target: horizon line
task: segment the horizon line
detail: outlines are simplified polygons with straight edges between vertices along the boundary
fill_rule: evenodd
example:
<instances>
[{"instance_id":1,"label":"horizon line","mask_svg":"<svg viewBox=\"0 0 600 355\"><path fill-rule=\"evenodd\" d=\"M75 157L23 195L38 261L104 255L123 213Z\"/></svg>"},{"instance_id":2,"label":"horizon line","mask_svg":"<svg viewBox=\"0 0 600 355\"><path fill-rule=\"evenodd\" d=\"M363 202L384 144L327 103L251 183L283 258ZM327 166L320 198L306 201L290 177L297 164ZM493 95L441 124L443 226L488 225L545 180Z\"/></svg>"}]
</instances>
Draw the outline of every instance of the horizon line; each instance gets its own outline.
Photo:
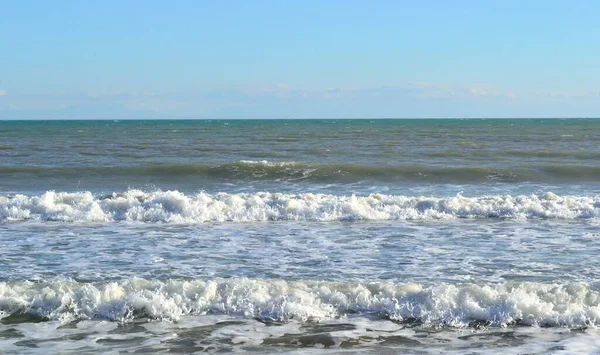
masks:
<instances>
[{"instance_id":1,"label":"horizon line","mask_svg":"<svg viewBox=\"0 0 600 355\"><path fill-rule=\"evenodd\" d=\"M190 117L158 118L94 118L90 119L82 118L44 118L20 119L0 118L0 122L17 121L173 121L177 120L184 121L239 121L262 120L287 120L291 121L306 120L499 120L504 119L508 120L513 119L517 120L540 119L551 119L555 120L566 119L600 119L600 116L585 116L563 117L531 117L523 116L521 117L377 117L363 118L355 117L351 118L337 117L309 117L279 118L196 118Z\"/></svg>"}]
</instances>

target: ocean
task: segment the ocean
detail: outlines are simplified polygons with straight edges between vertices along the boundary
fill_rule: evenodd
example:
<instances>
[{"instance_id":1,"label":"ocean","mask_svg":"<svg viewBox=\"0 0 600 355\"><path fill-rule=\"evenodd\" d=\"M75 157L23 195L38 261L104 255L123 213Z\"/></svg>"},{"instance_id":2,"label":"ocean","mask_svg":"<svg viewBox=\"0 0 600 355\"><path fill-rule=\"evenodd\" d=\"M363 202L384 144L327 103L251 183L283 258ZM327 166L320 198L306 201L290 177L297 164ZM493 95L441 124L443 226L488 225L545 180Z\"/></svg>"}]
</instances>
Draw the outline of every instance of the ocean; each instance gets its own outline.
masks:
<instances>
[{"instance_id":1,"label":"ocean","mask_svg":"<svg viewBox=\"0 0 600 355\"><path fill-rule=\"evenodd\" d=\"M291 120L0 121L0 354L158 353L274 353L375 354L600 353L600 119L498 119L330 120Z\"/></svg>"}]
</instances>

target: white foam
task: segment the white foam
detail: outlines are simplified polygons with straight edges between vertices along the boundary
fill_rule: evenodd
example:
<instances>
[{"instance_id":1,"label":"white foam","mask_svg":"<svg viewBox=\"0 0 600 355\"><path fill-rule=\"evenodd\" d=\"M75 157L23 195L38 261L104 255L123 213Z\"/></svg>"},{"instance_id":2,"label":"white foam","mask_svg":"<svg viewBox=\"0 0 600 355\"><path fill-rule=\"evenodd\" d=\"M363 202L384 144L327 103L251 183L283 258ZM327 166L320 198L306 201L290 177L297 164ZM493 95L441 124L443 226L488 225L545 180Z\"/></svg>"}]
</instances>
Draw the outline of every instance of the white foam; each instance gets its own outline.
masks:
<instances>
[{"instance_id":1,"label":"white foam","mask_svg":"<svg viewBox=\"0 0 600 355\"><path fill-rule=\"evenodd\" d=\"M253 166L274 167L278 167L295 166L299 164L296 162L270 162L266 160L257 161L249 160L240 160L239 162L245 165Z\"/></svg>"},{"instance_id":2,"label":"white foam","mask_svg":"<svg viewBox=\"0 0 600 355\"><path fill-rule=\"evenodd\" d=\"M532 219L538 218L565 219L600 218L600 196L559 196L550 192L539 195L524 195L520 196L502 195L466 197L459 194L453 197L404 196L400 195L371 194L367 196L343 196L307 193L299 194L271 193L267 192L231 194L227 193L186 195L177 191L162 191L144 192L136 189L104 197L95 196L90 192L69 193L49 191L38 196L14 195L0 195L0 221L46 220L55 221L99 222L130 221L186 223L220 222L229 221L240 222L282 220L338 221L343 220L431 220L465 218L499 218Z\"/></svg>"},{"instance_id":3,"label":"white foam","mask_svg":"<svg viewBox=\"0 0 600 355\"><path fill-rule=\"evenodd\" d=\"M600 326L600 292L583 283L562 284L518 283L481 285L473 284L443 284L431 287L415 284L372 283L368 284L306 281L291 282L273 280L238 278L182 281L178 280L159 281L133 278L117 282L98 284L85 284L73 282L38 283L25 282L13 283L0 283L0 309L5 315L26 312L62 322L69 322L76 319L102 319L125 322L138 317L157 319L178 320L187 315L221 314L278 321L317 321L344 317L348 313L356 314L375 313L397 321L420 321L426 326L439 326L464 327L478 321L493 326L504 326L512 324L577 327Z\"/></svg>"}]
</instances>

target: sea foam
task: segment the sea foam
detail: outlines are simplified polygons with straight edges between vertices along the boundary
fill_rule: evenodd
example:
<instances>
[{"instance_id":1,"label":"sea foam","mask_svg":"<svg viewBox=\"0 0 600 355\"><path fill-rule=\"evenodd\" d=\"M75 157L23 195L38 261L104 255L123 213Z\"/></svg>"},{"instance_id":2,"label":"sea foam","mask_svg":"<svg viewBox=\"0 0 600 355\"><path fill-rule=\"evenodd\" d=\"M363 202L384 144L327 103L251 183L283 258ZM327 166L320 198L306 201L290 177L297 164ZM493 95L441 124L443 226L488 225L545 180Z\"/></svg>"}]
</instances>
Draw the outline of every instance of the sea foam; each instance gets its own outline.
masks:
<instances>
[{"instance_id":1,"label":"sea foam","mask_svg":"<svg viewBox=\"0 0 600 355\"><path fill-rule=\"evenodd\" d=\"M0 195L0 221L20 221L29 220L75 222L99 222L132 221L178 223L275 221L282 220L316 221L383 220L437 220L463 218L564 219L598 218L600 214L600 196L559 196L550 192L544 194L515 196L501 195L466 197L459 194L453 197L439 197L372 194L366 196L318 194L309 193L295 194L262 192L256 193L201 193L189 195L176 191L160 191L146 192L138 190L129 190L123 193L115 193L105 196L96 196L89 192L70 193L49 191L38 196L14 195Z\"/></svg>"},{"instance_id":2,"label":"sea foam","mask_svg":"<svg viewBox=\"0 0 600 355\"><path fill-rule=\"evenodd\" d=\"M441 284L433 287L416 284L370 283L342 283L318 281L293 281L239 278L225 279L168 280L163 281L132 278L116 282L94 284L71 282L37 283L28 282L0 283L0 311L4 317L19 314L30 314L48 319L69 322L79 319L101 319L124 322L139 318L146 318L176 321L187 315L224 314L271 321L299 320L303 322L325 320L353 315L374 314L398 322L417 322L426 326L449 326L453 327L525 325L536 326L593 327L600 325L600 292L585 284L512 283L483 285L473 284Z\"/></svg>"}]
</instances>

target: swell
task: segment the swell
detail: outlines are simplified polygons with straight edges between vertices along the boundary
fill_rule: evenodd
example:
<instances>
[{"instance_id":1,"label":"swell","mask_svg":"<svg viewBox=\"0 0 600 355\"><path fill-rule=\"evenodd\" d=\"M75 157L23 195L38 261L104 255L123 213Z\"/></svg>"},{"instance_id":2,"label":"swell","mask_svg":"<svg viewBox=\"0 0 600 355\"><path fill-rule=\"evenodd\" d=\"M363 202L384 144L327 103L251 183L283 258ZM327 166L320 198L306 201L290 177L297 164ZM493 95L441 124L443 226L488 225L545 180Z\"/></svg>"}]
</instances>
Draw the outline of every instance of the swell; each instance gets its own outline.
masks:
<instances>
[{"instance_id":1,"label":"swell","mask_svg":"<svg viewBox=\"0 0 600 355\"><path fill-rule=\"evenodd\" d=\"M550 192L542 194L512 196L508 195L497 195L466 197L459 194L453 197L414 196L374 194L364 196L319 194L308 193L296 194L262 192L256 193L201 193L187 195L177 191L151 191L129 190L122 193L114 193L102 196L86 192L69 193L49 191L40 195L0 195L0 222L19 221L101 222L107 223L125 221L175 223L238 222L275 221L341 221L364 220L443 220L463 218L474 219L499 218L520 219L595 219L600 217L600 196L560 196Z\"/></svg>"},{"instance_id":2,"label":"swell","mask_svg":"<svg viewBox=\"0 0 600 355\"><path fill-rule=\"evenodd\" d=\"M0 166L0 174L4 179L35 178L72 178L111 177L134 182L139 178L155 178L161 180L184 179L202 181L304 181L320 183L347 183L367 180L391 182L472 183L494 181L509 183L530 182L591 182L600 180L600 166L591 165L545 164L530 164L524 167L507 167L495 168L483 166L459 166L455 167L436 165L420 165L416 164L381 166L358 164L315 164L292 162L240 161L240 162L220 164L163 164L128 166L75 166L71 167L17 166Z\"/></svg>"},{"instance_id":3,"label":"swell","mask_svg":"<svg viewBox=\"0 0 600 355\"><path fill-rule=\"evenodd\" d=\"M398 322L416 322L427 327L447 326L456 327L524 325L574 328L600 325L600 292L589 284L573 283L442 284L430 286L416 284L370 283L350 283L315 281L294 281L240 278L220 279L170 280L164 281L133 278L108 283L49 282L43 283L21 282L0 282L0 315L2 323L20 321L60 320L65 323L81 319L102 319L121 322L126 322L141 318L176 320L189 315L224 314L268 321L286 322L292 319L307 322L343 317L348 314L361 315L376 315Z\"/></svg>"}]
</instances>

